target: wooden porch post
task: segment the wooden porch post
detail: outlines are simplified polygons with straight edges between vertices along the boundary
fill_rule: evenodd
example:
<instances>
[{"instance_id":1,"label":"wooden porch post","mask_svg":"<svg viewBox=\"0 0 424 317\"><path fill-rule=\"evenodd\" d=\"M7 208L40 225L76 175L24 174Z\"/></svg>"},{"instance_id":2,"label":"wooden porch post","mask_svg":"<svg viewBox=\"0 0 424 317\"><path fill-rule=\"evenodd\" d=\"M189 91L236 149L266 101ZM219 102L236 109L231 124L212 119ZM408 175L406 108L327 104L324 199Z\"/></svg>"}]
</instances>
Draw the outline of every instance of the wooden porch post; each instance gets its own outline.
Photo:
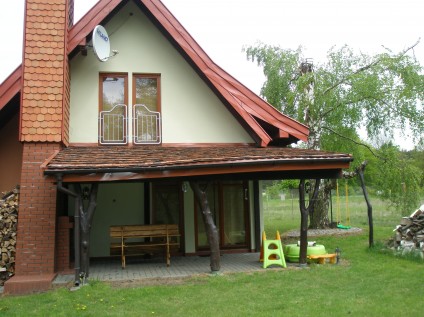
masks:
<instances>
[{"instance_id":1,"label":"wooden porch post","mask_svg":"<svg viewBox=\"0 0 424 317\"><path fill-rule=\"evenodd\" d=\"M98 185L99 184L95 183L91 185L88 207L84 209L84 205L82 202L82 192L81 185L78 184L76 187L77 199L79 207L80 238L79 249L75 254L80 254L80 276L83 280L83 284L86 278L88 278L89 274L89 258L90 236L91 227L94 214L97 204L97 199Z\"/></svg>"},{"instance_id":2,"label":"wooden porch post","mask_svg":"<svg viewBox=\"0 0 424 317\"><path fill-rule=\"evenodd\" d=\"M364 178L364 171L366 167L368 161L364 161L361 165L361 166L356 169L357 174L358 174L363 192L364 197L367 205L367 210L369 229L369 246L370 248L374 246L373 235L373 223L372 206L367 191Z\"/></svg>"},{"instance_id":3,"label":"wooden porch post","mask_svg":"<svg viewBox=\"0 0 424 317\"><path fill-rule=\"evenodd\" d=\"M191 181L190 185L193 191L197 201L199 202L202 212L202 217L205 225L205 229L207 234L208 242L210 246L211 253L210 260L210 266L212 272L218 272L220 269L220 253L219 238L218 231L214 222L210 209L206 193L206 189L202 190L198 182Z\"/></svg>"}]
</instances>

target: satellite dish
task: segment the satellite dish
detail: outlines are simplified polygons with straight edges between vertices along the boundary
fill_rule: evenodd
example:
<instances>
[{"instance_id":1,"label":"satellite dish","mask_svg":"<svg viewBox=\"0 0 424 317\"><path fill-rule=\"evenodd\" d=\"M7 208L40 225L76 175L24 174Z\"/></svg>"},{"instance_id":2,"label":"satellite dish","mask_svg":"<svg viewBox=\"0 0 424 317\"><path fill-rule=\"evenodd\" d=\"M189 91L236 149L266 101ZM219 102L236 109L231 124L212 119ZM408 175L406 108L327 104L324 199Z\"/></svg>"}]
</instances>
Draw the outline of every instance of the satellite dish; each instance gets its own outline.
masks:
<instances>
[{"instance_id":1,"label":"satellite dish","mask_svg":"<svg viewBox=\"0 0 424 317\"><path fill-rule=\"evenodd\" d=\"M92 40L93 42L93 48L94 52L98 59L102 62L104 62L108 60L110 56L110 41L107 32L103 26L99 25L98 25L94 28Z\"/></svg>"}]
</instances>

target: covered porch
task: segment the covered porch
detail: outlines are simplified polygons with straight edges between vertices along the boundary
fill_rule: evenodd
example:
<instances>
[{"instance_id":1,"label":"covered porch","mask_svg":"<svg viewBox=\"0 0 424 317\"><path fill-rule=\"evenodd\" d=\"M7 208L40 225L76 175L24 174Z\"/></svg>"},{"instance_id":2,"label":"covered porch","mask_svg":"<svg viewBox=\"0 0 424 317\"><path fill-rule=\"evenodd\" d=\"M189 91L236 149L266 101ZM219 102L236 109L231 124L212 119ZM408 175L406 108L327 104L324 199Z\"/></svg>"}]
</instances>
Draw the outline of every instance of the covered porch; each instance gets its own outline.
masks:
<instances>
[{"instance_id":1,"label":"covered porch","mask_svg":"<svg viewBox=\"0 0 424 317\"><path fill-rule=\"evenodd\" d=\"M292 148L282 148L276 147L260 148L248 146L236 147L225 146L219 147L126 147L69 147L59 152L45 164L45 175L55 177L57 181L57 189L76 201L75 215L81 219L74 222L81 227L81 234L75 234L75 284L79 284L79 275L89 273L90 279L107 280L111 278L126 280L138 278L181 277L218 271L222 272L262 270L258 254L251 251L259 251L263 226L261 207L261 192L257 181L267 179L304 179L339 178L343 168L347 168L352 160L350 155ZM108 183L118 184L159 181L160 180L176 180L197 186L198 193L188 192L190 199L183 198L183 207L191 212L185 212L184 224L180 223L180 231L186 233L182 246L186 256L181 258L173 257L169 269L162 261L158 263L144 261L130 265L131 269L122 270L120 262L113 258L101 262L89 261L90 230L93 216L97 203L97 186ZM251 185L239 192L239 200L247 202L249 226L245 225L250 231L244 240L249 241L244 249L252 253L223 254L220 249L219 226L213 218L204 219L205 227L215 232L207 238L210 246L215 245L210 250L211 257L201 257L198 248L194 249L192 241L196 238L194 210L196 201L202 204L201 211L203 215L211 214L208 204L212 202L207 193L208 185L214 182L227 180L250 181ZM81 184L91 184L87 210L82 204L83 196ZM146 205L145 210L151 209L151 204ZM108 269L102 270L102 262ZM194 257L192 249L197 253ZM70 190L66 185L72 185Z\"/></svg>"}]
</instances>

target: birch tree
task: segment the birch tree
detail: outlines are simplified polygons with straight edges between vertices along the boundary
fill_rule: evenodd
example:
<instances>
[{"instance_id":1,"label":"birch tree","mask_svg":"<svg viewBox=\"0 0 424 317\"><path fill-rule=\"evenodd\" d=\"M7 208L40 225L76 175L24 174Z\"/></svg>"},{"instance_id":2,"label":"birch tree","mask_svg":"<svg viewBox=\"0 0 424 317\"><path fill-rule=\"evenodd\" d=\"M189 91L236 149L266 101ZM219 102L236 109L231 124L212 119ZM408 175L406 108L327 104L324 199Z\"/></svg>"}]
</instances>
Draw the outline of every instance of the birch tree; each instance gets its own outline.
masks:
<instances>
[{"instance_id":1,"label":"birch tree","mask_svg":"<svg viewBox=\"0 0 424 317\"><path fill-rule=\"evenodd\" d=\"M340 48L333 47L328 51L326 60L322 63L314 62L305 58L302 47L293 50L262 44L245 48L247 58L259 64L263 69L266 79L260 93L267 101L285 114L309 126L310 132L306 147L310 149L342 151L347 152L358 151L358 143L370 148L362 143L359 137L359 130L365 131L370 139L383 135L389 139L393 139L395 131L405 132L409 128L415 140L422 138L424 127L424 113L423 109L424 91L424 81L423 68L413 55L414 49L420 41L400 52L394 52L386 48L383 53L371 56L363 53L356 53L346 45ZM332 187L330 181L321 181L319 199L310 218L310 228L328 227L328 194ZM353 170L362 162L353 152L355 159Z\"/></svg>"}]
</instances>

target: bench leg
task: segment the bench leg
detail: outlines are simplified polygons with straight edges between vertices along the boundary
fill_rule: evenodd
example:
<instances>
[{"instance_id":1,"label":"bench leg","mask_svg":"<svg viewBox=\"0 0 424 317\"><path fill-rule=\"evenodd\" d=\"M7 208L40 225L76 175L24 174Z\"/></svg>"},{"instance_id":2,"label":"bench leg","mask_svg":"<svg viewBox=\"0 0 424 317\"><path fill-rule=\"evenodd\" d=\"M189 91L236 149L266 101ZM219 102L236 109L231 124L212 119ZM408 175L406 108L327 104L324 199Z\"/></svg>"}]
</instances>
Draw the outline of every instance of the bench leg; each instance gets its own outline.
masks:
<instances>
[{"instance_id":1,"label":"bench leg","mask_svg":"<svg viewBox=\"0 0 424 317\"><path fill-rule=\"evenodd\" d=\"M122 235L121 240L121 264L123 270L125 267L125 252L124 239Z\"/></svg>"},{"instance_id":2,"label":"bench leg","mask_svg":"<svg viewBox=\"0 0 424 317\"><path fill-rule=\"evenodd\" d=\"M121 263L122 269L125 269L126 263L125 255L122 255L121 258Z\"/></svg>"},{"instance_id":3,"label":"bench leg","mask_svg":"<svg viewBox=\"0 0 424 317\"><path fill-rule=\"evenodd\" d=\"M167 267L171 266L170 265L170 248L168 243L166 246L166 259Z\"/></svg>"}]
</instances>

